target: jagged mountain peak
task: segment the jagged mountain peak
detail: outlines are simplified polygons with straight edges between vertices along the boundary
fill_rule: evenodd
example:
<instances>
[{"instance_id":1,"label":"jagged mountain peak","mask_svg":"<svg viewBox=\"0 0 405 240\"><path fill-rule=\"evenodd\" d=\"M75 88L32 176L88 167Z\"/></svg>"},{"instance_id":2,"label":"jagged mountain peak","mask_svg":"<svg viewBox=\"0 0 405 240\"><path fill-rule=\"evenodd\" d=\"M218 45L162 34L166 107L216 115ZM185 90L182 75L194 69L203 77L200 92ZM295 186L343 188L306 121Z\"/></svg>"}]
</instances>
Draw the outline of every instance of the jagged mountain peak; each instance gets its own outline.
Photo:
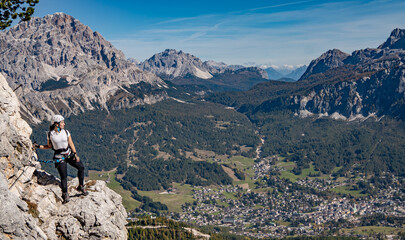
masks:
<instances>
[{"instance_id":1,"label":"jagged mountain peak","mask_svg":"<svg viewBox=\"0 0 405 240\"><path fill-rule=\"evenodd\" d=\"M330 69L342 66L344 65L344 60L350 56L350 55L338 49L332 49L324 53L318 58L312 61L300 79L301 80L306 78L310 75L323 72Z\"/></svg>"},{"instance_id":2,"label":"jagged mountain peak","mask_svg":"<svg viewBox=\"0 0 405 240\"><path fill-rule=\"evenodd\" d=\"M365 70L370 71L380 70L400 66L404 64L405 48L405 30L397 28L392 31L390 37L382 44L377 48L369 48L353 51L352 55L349 55L337 49L330 50L321 55L318 59L313 60L300 80L307 79L311 74L323 73L330 69L343 66L354 65Z\"/></svg>"},{"instance_id":3,"label":"jagged mountain peak","mask_svg":"<svg viewBox=\"0 0 405 240\"><path fill-rule=\"evenodd\" d=\"M10 42L21 41L26 44L34 45L32 49L28 48L26 54L33 54L40 57L46 63L53 66L62 65L84 56L88 57L100 64L104 64L109 68L117 67L117 61L126 61L125 56L122 51L118 50L109 42L102 37L98 32L94 32L87 26L68 14L62 13L56 13L51 15L47 15L43 18L35 17L30 21L20 23L4 33L6 40ZM48 57L49 53L61 55L57 58L52 60ZM12 44L8 44L9 48Z\"/></svg>"},{"instance_id":4,"label":"jagged mountain peak","mask_svg":"<svg viewBox=\"0 0 405 240\"><path fill-rule=\"evenodd\" d=\"M161 99L165 95L164 91L159 91L164 95L155 96L137 95L126 93L124 98L119 93L125 87L134 86L142 82L150 84L157 88L161 88L164 84L160 78L153 74L141 71L134 63L126 59L124 54L101 36L98 32L95 32L75 18L65 13L56 13L42 18L34 17L31 21L21 22L7 31L0 32L0 72L3 72L12 89L21 84L23 91L18 92L20 99L25 101L25 119L31 119L35 122L49 118L57 112L67 116L93 109L113 109L132 106L147 103L154 103L150 99ZM119 95L119 100L111 100ZM148 100L140 99L143 97Z\"/></svg>"},{"instance_id":5,"label":"jagged mountain peak","mask_svg":"<svg viewBox=\"0 0 405 240\"><path fill-rule=\"evenodd\" d=\"M386 40L387 41L378 47L380 49L386 48L393 49L405 49L405 29L404 29L397 28L392 31L390 37Z\"/></svg>"},{"instance_id":6,"label":"jagged mountain peak","mask_svg":"<svg viewBox=\"0 0 405 240\"><path fill-rule=\"evenodd\" d=\"M209 60L205 62L206 64L212 68L216 69L221 72L229 68L230 67L232 67L222 62L218 62L211 60ZM242 67L244 66L240 67L240 68L244 68Z\"/></svg>"},{"instance_id":7,"label":"jagged mountain peak","mask_svg":"<svg viewBox=\"0 0 405 240\"><path fill-rule=\"evenodd\" d=\"M202 61L198 58L191 54L183 52L182 50L177 51L176 49L166 49L165 51L158 53L154 54L150 59L156 60L157 59L162 60L173 61L177 61L179 60L184 62L185 61L194 61L200 63L202 63Z\"/></svg>"},{"instance_id":8,"label":"jagged mountain peak","mask_svg":"<svg viewBox=\"0 0 405 240\"><path fill-rule=\"evenodd\" d=\"M332 49L330 50L329 50L320 56L320 59L329 59L335 57L346 57L350 55L338 49Z\"/></svg>"},{"instance_id":9,"label":"jagged mountain peak","mask_svg":"<svg viewBox=\"0 0 405 240\"><path fill-rule=\"evenodd\" d=\"M172 80L179 77L193 76L202 79L212 79L215 74L219 74L227 72L233 72L242 69L260 74L262 78L268 79L267 73L263 70L257 67L252 67L248 68L238 65L228 65L222 62L216 62L211 60L207 61L203 61L197 57L189 53L184 52L181 50L167 49L164 51L153 55L152 57L138 65L142 70L153 73L167 80Z\"/></svg>"},{"instance_id":10,"label":"jagged mountain peak","mask_svg":"<svg viewBox=\"0 0 405 240\"><path fill-rule=\"evenodd\" d=\"M154 73L161 77L165 79L172 79L180 76L184 76L190 74L203 79L208 79L212 78L211 70L208 64L203 63L200 59L188 53L182 51L178 51L174 49L167 49L160 53L155 54L150 58L139 65L141 69L150 72Z\"/></svg>"},{"instance_id":11,"label":"jagged mountain peak","mask_svg":"<svg viewBox=\"0 0 405 240\"><path fill-rule=\"evenodd\" d=\"M29 21L20 22L20 23L13 27L6 32L12 35L17 38L23 36L30 36L33 34L33 30L37 30L43 29L48 31L48 32L57 30L55 28L63 29L68 30L72 28L79 27L87 28L85 29L92 31L89 27L83 24L78 20L71 16L67 14L59 12L61 13L50 14L43 17L34 17ZM18 35L22 33L24 35Z\"/></svg>"}]
</instances>

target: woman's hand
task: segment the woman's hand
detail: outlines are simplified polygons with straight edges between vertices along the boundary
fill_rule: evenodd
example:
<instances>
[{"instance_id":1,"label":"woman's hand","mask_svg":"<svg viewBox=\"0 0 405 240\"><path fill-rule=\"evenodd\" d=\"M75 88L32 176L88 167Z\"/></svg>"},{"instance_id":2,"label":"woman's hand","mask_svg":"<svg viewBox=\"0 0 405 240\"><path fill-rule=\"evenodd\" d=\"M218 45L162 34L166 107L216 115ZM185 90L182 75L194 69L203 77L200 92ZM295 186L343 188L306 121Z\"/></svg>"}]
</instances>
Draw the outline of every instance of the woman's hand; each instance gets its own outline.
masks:
<instances>
[{"instance_id":1,"label":"woman's hand","mask_svg":"<svg viewBox=\"0 0 405 240\"><path fill-rule=\"evenodd\" d=\"M80 159L78 155L77 156L76 154L75 159L77 163L80 162Z\"/></svg>"}]
</instances>

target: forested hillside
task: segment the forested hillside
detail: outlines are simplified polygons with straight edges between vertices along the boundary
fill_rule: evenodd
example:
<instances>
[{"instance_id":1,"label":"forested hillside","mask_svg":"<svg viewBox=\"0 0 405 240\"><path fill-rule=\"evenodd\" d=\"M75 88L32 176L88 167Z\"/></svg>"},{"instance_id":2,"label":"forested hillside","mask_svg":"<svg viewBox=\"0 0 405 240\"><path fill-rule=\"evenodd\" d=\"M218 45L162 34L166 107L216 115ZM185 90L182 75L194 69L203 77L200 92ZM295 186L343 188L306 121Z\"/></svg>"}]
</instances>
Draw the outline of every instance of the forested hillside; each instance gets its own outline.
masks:
<instances>
[{"instance_id":1,"label":"forested hillside","mask_svg":"<svg viewBox=\"0 0 405 240\"><path fill-rule=\"evenodd\" d=\"M405 177L405 127L403 122L387 118L381 121L369 120L360 122L356 121L350 122L326 118L310 117L302 119L287 111L277 111L270 113L257 113L251 116L252 121L261 129L261 134L266 137L262 157L266 157L279 154L297 163L297 167L293 170L299 175L303 168L308 168L310 163L314 163L315 167L323 173L330 173L336 167L342 167L335 175L342 176L355 169L366 175L380 174L384 172L389 172L399 176Z\"/></svg>"},{"instance_id":2,"label":"forested hillside","mask_svg":"<svg viewBox=\"0 0 405 240\"><path fill-rule=\"evenodd\" d=\"M174 84L179 85L197 85L205 87L212 91L218 92L221 91L244 91L248 90L255 85L262 82L267 82L268 80L264 78L257 69L253 68L245 68L235 71L229 70L219 74L213 74L213 77L209 79L203 79L190 75L175 78L171 80Z\"/></svg>"},{"instance_id":3,"label":"forested hillside","mask_svg":"<svg viewBox=\"0 0 405 240\"><path fill-rule=\"evenodd\" d=\"M355 170L366 174L379 175L383 173L391 173L397 176L405 177L404 124L404 103L402 83L404 68L388 58L376 54L355 65L349 64L306 75L306 78L294 83L271 81L257 85L249 91L242 92L215 93L206 98L211 101L234 107L240 112L245 114L260 131L265 140L262 150L262 157L280 154L297 163L295 171L298 175L302 169L308 167L310 163L314 163L316 169L328 174L336 167L342 167L336 175L344 175ZM393 55L398 54L393 51L388 53ZM398 50L400 56L402 50Z\"/></svg>"},{"instance_id":4,"label":"forested hillside","mask_svg":"<svg viewBox=\"0 0 405 240\"><path fill-rule=\"evenodd\" d=\"M254 156L259 140L251 123L245 116L231 109L227 109L223 106L206 102L181 102L169 100L158 104L141 106L130 109L107 112L93 111L77 116L73 116L66 120L66 128L71 131L73 139L80 155L88 169L99 170L109 170L117 167L120 174L124 174L122 179L131 183L141 190L150 190L170 187L172 182L187 183L195 185L220 184L231 184L231 179L216 162L196 161L192 160L193 156L197 159L201 151L210 151L216 154L230 156L237 155ZM41 143L46 141L46 130L49 126L45 123L34 128L34 139ZM51 152L40 151L40 158L51 159Z\"/></svg>"}]
</instances>

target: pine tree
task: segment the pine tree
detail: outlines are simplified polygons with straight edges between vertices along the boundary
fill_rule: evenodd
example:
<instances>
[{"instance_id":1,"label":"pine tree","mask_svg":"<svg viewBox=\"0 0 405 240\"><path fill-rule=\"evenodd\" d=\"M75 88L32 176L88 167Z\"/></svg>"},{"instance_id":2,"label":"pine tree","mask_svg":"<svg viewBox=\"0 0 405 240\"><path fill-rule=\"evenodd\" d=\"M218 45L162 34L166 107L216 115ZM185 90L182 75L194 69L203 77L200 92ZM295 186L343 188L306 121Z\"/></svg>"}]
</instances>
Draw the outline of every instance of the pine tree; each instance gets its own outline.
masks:
<instances>
[{"instance_id":1,"label":"pine tree","mask_svg":"<svg viewBox=\"0 0 405 240\"><path fill-rule=\"evenodd\" d=\"M29 21L34 12L34 6L40 1L38 0L2 0L0 3L0 30L3 30L10 26L11 26L12 21L16 19L16 18L20 18L23 21Z\"/></svg>"}]
</instances>

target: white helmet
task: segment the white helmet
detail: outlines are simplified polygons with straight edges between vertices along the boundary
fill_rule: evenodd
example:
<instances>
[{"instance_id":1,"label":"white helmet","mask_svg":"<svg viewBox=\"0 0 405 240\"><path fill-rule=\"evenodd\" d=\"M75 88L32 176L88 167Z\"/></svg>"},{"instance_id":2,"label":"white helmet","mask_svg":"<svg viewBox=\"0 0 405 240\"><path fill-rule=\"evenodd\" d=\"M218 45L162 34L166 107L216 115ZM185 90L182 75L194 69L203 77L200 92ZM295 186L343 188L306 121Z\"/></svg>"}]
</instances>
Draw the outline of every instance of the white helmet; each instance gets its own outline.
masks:
<instances>
[{"instance_id":1,"label":"white helmet","mask_svg":"<svg viewBox=\"0 0 405 240\"><path fill-rule=\"evenodd\" d=\"M64 117L60 115L54 115L52 118L52 120L55 124L55 122L60 123L58 122L64 121Z\"/></svg>"}]
</instances>

